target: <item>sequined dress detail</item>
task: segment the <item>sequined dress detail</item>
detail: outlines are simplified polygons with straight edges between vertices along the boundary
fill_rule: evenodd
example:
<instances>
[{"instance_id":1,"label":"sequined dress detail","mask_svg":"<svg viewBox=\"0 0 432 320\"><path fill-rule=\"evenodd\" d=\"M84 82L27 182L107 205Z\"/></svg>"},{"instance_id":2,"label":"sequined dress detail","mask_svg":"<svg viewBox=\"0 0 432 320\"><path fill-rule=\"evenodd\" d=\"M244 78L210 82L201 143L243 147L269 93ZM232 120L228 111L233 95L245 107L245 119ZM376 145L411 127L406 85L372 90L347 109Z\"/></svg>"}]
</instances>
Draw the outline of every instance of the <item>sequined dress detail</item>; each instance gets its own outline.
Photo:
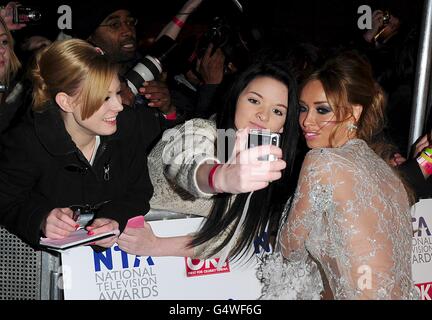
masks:
<instances>
[{"instance_id":1,"label":"sequined dress detail","mask_svg":"<svg viewBox=\"0 0 432 320\"><path fill-rule=\"evenodd\" d=\"M285 214L286 218L281 227L278 236L279 250L265 258L257 274L263 284L262 299L319 299L324 287L323 280L327 280L334 299L412 299L418 297L411 279L411 252L412 230L410 211L407 194L399 178L385 162L373 152L363 140L353 138L340 148L313 149L306 155L300 175L299 182L290 207L286 207Z\"/></svg>"}]
</instances>

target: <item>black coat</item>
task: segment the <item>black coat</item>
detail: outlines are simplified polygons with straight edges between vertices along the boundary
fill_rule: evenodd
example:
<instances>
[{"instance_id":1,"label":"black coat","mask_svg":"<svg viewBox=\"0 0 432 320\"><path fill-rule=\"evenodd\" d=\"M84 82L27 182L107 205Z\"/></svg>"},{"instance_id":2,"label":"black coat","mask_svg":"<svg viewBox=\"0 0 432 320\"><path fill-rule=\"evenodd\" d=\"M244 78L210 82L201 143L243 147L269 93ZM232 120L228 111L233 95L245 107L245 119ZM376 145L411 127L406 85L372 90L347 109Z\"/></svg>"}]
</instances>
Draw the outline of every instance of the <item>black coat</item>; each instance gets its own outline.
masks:
<instances>
[{"instance_id":1,"label":"black coat","mask_svg":"<svg viewBox=\"0 0 432 320\"><path fill-rule=\"evenodd\" d=\"M32 84L27 80L22 80L22 81L14 83L6 94L6 98L0 105L0 135L4 132L9 128L13 127L20 121L23 116L25 116L28 110L29 101L31 101L31 92Z\"/></svg>"},{"instance_id":2,"label":"black coat","mask_svg":"<svg viewBox=\"0 0 432 320\"><path fill-rule=\"evenodd\" d=\"M57 105L53 104L43 113L34 113L34 117L14 128L2 137L4 148L0 155L0 224L19 236L31 245L36 246L39 242L41 226L51 209L77 205L94 204L107 200L111 201L103 206L95 217L106 217L117 221L122 231L128 219L134 216L147 214L149 207L149 203L153 190L147 168L147 147L158 134L159 128L154 117L146 117L145 110L136 111L126 107L117 117L117 132L110 136L103 136L92 167L76 146L66 130Z\"/></svg>"}]
</instances>

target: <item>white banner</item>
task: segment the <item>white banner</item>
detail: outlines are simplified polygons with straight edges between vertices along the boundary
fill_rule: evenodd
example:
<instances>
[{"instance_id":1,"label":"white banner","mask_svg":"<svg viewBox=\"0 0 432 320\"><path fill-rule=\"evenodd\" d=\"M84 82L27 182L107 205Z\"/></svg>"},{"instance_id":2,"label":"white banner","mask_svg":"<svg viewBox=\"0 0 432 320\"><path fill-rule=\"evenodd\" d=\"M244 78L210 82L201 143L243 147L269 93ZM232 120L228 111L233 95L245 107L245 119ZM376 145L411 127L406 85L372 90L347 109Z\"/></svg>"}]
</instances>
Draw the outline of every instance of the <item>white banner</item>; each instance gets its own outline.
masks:
<instances>
[{"instance_id":1,"label":"white banner","mask_svg":"<svg viewBox=\"0 0 432 320\"><path fill-rule=\"evenodd\" d=\"M413 238L412 255L412 266L413 278L422 300L432 300L432 199L423 199L414 205L412 209Z\"/></svg>"},{"instance_id":2,"label":"white banner","mask_svg":"<svg viewBox=\"0 0 432 320\"><path fill-rule=\"evenodd\" d=\"M78 247L62 253L64 299L69 300L82 299L89 300L170 299L196 299L249 299L257 299L261 293L261 285L256 276L258 257L255 256L247 262L243 261L235 262L228 261L220 270L216 270L217 259L204 260L176 257L143 257L126 254L116 245L102 253L97 253L87 246ZM188 218L182 219L155 221L149 222L156 235L163 236L176 236L196 231L203 218ZM266 235L260 245L255 244L257 248L270 250Z\"/></svg>"}]
</instances>

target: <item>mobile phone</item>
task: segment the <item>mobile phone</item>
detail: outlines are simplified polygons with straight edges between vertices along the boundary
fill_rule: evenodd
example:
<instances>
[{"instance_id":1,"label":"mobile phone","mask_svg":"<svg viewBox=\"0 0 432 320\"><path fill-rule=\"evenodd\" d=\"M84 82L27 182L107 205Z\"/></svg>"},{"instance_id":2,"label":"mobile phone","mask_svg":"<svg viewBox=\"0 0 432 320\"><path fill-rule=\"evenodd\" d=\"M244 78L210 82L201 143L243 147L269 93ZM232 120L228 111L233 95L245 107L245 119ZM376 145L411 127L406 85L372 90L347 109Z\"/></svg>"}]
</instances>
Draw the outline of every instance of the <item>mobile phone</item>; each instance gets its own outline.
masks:
<instances>
[{"instance_id":1,"label":"mobile phone","mask_svg":"<svg viewBox=\"0 0 432 320\"><path fill-rule=\"evenodd\" d=\"M268 130L254 129L250 129L248 136L248 148L251 148L262 145L270 145L270 144L275 146L280 147L280 134L271 132ZM270 154L270 155L263 156L257 159L264 161L273 161L277 160L274 155Z\"/></svg>"}]
</instances>

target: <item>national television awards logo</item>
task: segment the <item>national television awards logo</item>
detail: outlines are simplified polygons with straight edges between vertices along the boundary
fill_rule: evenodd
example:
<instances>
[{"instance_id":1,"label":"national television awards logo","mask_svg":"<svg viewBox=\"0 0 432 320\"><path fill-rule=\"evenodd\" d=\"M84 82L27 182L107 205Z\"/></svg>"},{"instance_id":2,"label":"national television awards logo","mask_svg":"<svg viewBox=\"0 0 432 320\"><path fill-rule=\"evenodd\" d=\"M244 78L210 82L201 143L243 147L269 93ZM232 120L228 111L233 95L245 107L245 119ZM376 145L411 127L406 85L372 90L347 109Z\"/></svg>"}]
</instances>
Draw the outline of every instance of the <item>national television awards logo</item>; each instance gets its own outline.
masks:
<instances>
[{"instance_id":1,"label":"national television awards logo","mask_svg":"<svg viewBox=\"0 0 432 320\"><path fill-rule=\"evenodd\" d=\"M151 257L145 257L130 255L123 251L117 245L102 252L97 252L93 251L93 255L95 276L95 283L99 292L99 300L140 300L157 297L159 293L158 286L157 276L154 268L155 264Z\"/></svg>"},{"instance_id":2,"label":"national television awards logo","mask_svg":"<svg viewBox=\"0 0 432 320\"><path fill-rule=\"evenodd\" d=\"M412 257L412 263L415 270L419 267L423 267L422 269L430 274L430 270L432 270L432 237L431 228L432 226L423 215L418 217L412 217L413 230ZM432 300L432 277L429 282L416 283L416 287L419 293L422 300Z\"/></svg>"}]
</instances>

